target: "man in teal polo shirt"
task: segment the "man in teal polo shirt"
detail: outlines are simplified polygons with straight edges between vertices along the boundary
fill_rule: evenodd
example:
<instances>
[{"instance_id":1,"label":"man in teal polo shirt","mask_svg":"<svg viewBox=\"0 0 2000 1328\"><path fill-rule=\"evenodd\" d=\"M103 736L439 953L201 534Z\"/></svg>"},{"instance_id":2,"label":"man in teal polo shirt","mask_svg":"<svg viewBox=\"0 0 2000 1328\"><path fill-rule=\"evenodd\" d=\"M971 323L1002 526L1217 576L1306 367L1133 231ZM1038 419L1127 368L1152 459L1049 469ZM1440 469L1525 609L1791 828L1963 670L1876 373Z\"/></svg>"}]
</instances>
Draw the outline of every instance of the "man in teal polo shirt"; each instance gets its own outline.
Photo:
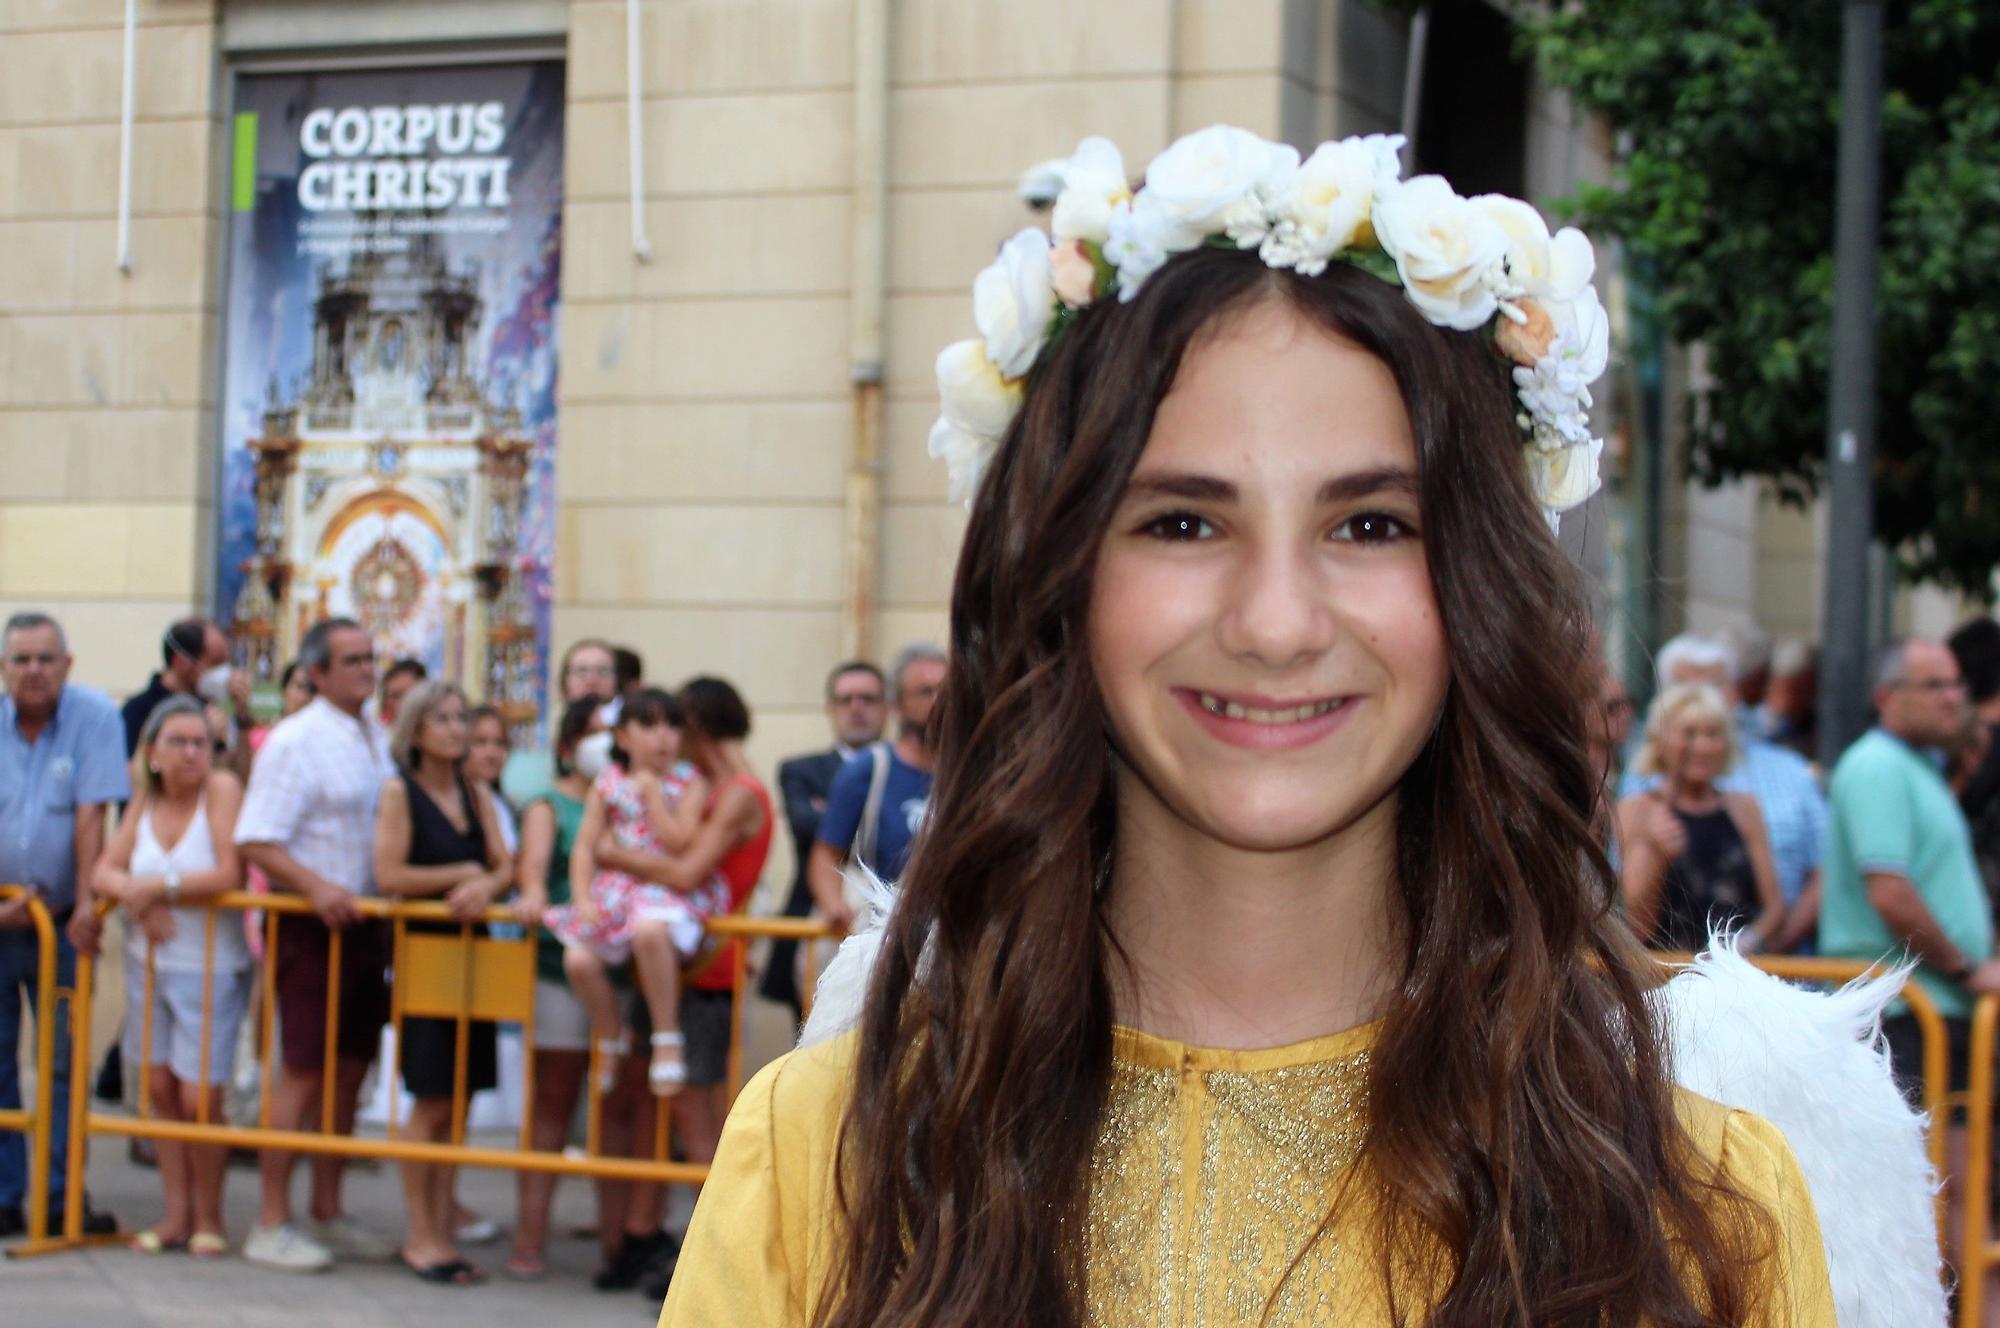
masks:
<instances>
[{"instance_id":1,"label":"man in teal polo shirt","mask_svg":"<svg viewBox=\"0 0 2000 1328\"><path fill-rule=\"evenodd\" d=\"M1955 659L1942 644L1926 640L1892 643L1879 658L1874 695L1880 723L1845 752L1832 777L1830 838L1826 858L1826 897L1818 935L1825 954L1870 960L1907 951L1921 963L1917 979L1949 1020L1968 1021L1977 992L2000 991L2000 963L1993 962L1994 925L1963 814L1929 752L1945 743L1960 724L1966 696ZM1915 1025L1904 1013L1889 1022Z\"/></svg>"},{"instance_id":2,"label":"man in teal polo shirt","mask_svg":"<svg viewBox=\"0 0 2000 1328\"><path fill-rule=\"evenodd\" d=\"M1953 654L1938 641L1893 642L1878 657L1873 695L1879 724L1850 747L1834 769L1830 790L1830 834L1825 859L1823 904L1818 933L1822 954L1863 960L1913 958L1920 962L1916 979L1946 1018L1952 1089L1962 1090L1967 1083L1970 1013L1978 993L2000 992L2000 961L1995 961L1993 916L1972 849L1969 826L1929 751L1942 745L1961 724L1966 692ZM1913 1016L1900 1001L1883 1024L1893 1067L1906 1095L1916 1102L1921 1094L1922 1040ZM1947 1181L1963 1172L1964 1129L1955 1125L1948 1136Z\"/></svg>"}]
</instances>

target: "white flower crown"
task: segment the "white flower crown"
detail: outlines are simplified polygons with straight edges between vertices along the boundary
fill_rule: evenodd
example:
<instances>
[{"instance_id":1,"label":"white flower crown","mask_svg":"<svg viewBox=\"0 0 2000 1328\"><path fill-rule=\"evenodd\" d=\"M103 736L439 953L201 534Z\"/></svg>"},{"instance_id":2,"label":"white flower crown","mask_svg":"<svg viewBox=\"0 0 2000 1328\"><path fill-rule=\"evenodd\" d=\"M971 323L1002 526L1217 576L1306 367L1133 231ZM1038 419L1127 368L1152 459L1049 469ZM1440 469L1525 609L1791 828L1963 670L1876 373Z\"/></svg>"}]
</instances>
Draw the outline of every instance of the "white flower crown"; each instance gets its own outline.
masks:
<instances>
[{"instance_id":1,"label":"white flower crown","mask_svg":"<svg viewBox=\"0 0 2000 1328\"><path fill-rule=\"evenodd\" d=\"M952 497L970 498L1022 400L1027 376L1065 318L1115 288L1125 302L1173 255L1216 242L1256 250L1267 265L1316 277L1333 261L1346 261L1403 288L1411 303L1434 325L1465 331L1492 328L1492 346L1513 364L1530 483L1550 522L1596 493L1602 441L1589 433L1590 385L1603 373L1608 359L1609 322L1591 283L1596 259L1589 241L1578 229L1550 230L1532 205L1500 194L1462 198L1438 175L1399 179L1400 135L1370 135L1321 144L1309 157L1236 127L1214 126L1182 137L1149 163L1142 188L1133 193L1118 149L1104 138L1085 138L1073 156L1040 164L1024 175L1020 190L1032 202L1054 201L1050 234L1031 227L1010 238L974 283L974 318L981 336L951 344L936 359L943 413L930 434L929 451L948 464Z\"/></svg>"}]
</instances>

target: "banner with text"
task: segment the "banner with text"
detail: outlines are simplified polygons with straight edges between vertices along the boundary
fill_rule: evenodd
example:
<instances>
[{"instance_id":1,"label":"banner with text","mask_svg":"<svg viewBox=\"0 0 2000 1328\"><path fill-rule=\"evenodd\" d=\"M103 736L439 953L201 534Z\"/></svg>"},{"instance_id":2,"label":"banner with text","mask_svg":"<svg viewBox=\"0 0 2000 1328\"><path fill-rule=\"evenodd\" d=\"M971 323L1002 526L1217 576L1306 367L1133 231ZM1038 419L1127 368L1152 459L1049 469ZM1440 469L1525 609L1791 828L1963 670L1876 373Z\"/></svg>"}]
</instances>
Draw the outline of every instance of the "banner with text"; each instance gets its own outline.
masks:
<instances>
[{"instance_id":1,"label":"banner with text","mask_svg":"<svg viewBox=\"0 0 2000 1328\"><path fill-rule=\"evenodd\" d=\"M501 708L524 737L543 706L550 605L564 90L560 61L525 61L358 71L244 74L236 79L226 343L221 419L220 604L241 661L270 689L309 625L328 616L349 616L369 629L382 664L409 657Z\"/></svg>"}]
</instances>

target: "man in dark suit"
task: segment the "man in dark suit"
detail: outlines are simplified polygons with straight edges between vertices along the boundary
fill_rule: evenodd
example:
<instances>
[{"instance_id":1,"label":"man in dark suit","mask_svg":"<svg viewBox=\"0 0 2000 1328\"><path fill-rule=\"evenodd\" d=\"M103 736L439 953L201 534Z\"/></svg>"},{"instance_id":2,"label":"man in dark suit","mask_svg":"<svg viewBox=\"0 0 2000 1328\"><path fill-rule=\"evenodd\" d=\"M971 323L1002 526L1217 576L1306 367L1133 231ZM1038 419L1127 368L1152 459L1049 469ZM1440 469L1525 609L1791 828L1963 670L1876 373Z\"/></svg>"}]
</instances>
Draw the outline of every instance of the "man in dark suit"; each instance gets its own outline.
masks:
<instances>
[{"instance_id":1,"label":"man in dark suit","mask_svg":"<svg viewBox=\"0 0 2000 1328\"><path fill-rule=\"evenodd\" d=\"M806 868L832 781L848 757L882 738L887 715L885 680L878 666L863 660L851 660L834 667L826 682L826 707L836 743L832 749L790 758L779 765L778 782L795 851L795 874L785 910L786 916L803 917L811 913L813 900L807 881ZM791 1005L797 1018L803 1019L803 1004L797 976L797 942L780 940L773 942L759 990L764 997Z\"/></svg>"}]
</instances>

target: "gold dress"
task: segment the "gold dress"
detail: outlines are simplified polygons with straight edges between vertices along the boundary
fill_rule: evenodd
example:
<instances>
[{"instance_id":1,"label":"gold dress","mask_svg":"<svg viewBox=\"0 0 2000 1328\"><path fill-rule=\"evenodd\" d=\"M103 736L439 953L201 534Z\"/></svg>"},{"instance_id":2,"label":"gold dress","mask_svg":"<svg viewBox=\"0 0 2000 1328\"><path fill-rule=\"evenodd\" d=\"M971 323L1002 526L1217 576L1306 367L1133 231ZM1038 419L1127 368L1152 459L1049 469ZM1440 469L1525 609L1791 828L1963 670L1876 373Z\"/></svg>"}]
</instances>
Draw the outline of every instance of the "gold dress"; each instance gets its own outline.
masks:
<instances>
[{"instance_id":1,"label":"gold dress","mask_svg":"<svg viewBox=\"0 0 2000 1328\"><path fill-rule=\"evenodd\" d=\"M1120 1028L1115 1033L1113 1082L1093 1163L1088 1232L1086 1301L1090 1328L1239 1328L1269 1324L1385 1328L1390 1322L1363 1185L1340 1185L1355 1169L1365 1130L1367 1057L1377 1024L1289 1046L1247 1052L1201 1049ZM832 1165L856 1038L853 1034L782 1058L751 1080L731 1113L709 1181L703 1190L660 1318L661 1328L761 1325L806 1328L833 1253ZM1747 1328L1836 1328L1816 1215L1795 1160L1781 1135L1763 1119L1681 1092L1680 1115L1701 1153L1775 1216L1781 1245L1766 1312Z\"/></svg>"}]
</instances>

